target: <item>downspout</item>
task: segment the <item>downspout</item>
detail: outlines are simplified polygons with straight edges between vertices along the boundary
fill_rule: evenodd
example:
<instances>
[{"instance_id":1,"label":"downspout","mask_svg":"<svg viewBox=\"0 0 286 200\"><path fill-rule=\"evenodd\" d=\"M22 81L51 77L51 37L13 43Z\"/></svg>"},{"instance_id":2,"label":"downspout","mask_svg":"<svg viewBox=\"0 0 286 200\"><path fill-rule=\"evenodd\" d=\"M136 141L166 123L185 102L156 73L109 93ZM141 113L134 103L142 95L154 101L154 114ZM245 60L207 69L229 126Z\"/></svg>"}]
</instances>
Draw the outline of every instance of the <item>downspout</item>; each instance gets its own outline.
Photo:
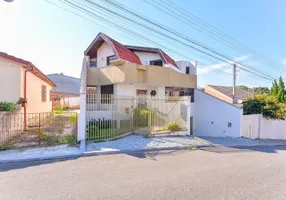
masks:
<instances>
[{"instance_id":1,"label":"downspout","mask_svg":"<svg viewBox=\"0 0 286 200\"><path fill-rule=\"evenodd\" d=\"M26 92L27 86L27 72L29 72L33 71L33 70L33 66L31 66L32 68L30 69L25 70L24 77L24 99L27 99L27 90ZM24 128L26 131L27 127L27 110L25 105L24 107Z\"/></svg>"}]
</instances>

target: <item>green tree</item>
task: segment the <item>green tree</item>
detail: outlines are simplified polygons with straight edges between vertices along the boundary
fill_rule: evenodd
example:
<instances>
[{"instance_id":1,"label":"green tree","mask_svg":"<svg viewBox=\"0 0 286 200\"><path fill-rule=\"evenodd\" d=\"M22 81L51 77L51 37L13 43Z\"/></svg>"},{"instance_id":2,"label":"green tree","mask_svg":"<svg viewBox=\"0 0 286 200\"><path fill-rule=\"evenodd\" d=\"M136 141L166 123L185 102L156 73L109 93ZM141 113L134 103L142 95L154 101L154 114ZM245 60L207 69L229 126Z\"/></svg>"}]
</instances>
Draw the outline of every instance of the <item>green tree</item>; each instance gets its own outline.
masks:
<instances>
[{"instance_id":1,"label":"green tree","mask_svg":"<svg viewBox=\"0 0 286 200\"><path fill-rule=\"evenodd\" d=\"M278 89L277 97L279 101L280 102L284 102L285 100L285 85L281 76L280 75Z\"/></svg>"},{"instance_id":2,"label":"green tree","mask_svg":"<svg viewBox=\"0 0 286 200\"><path fill-rule=\"evenodd\" d=\"M264 117L268 119L277 119L281 117L282 116L278 116L279 107L279 103L277 97L275 96L269 96L265 94L257 94L254 99L250 99L244 102L243 105L243 110L245 115L254 114L262 114L263 116Z\"/></svg>"},{"instance_id":3,"label":"green tree","mask_svg":"<svg viewBox=\"0 0 286 200\"><path fill-rule=\"evenodd\" d=\"M269 94L270 92L269 88L267 87L255 87L254 89L255 93L262 94Z\"/></svg>"},{"instance_id":4,"label":"green tree","mask_svg":"<svg viewBox=\"0 0 286 200\"><path fill-rule=\"evenodd\" d=\"M278 88L279 88L276 80L274 80L274 81L271 88L270 93L271 96L277 96L278 92Z\"/></svg>"}]
</instances>

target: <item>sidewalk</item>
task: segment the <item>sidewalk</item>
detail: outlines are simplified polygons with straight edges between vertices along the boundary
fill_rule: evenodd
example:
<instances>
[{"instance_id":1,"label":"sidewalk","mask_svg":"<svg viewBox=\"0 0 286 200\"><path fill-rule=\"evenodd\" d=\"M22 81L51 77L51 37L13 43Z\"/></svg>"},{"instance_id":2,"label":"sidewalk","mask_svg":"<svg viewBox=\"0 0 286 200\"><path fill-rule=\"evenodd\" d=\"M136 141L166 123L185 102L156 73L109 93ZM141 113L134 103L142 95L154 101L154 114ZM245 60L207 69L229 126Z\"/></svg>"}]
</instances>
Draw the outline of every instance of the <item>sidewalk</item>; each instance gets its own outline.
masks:
<instances>
[{"instance_id":1,"label":"sidewalk","mask_svg":"<svg viewBox=\"0 0 286 200\"><path fill-rule=\"evenodd\" d=\"M43 147L28 149L20 149L12 150L0 151L0 164L3 163L21 162L26 161L32 161L39 160L52 159L69 158L76 157L80 156L80 151L78 147L76 147L65 145L58 145L60 146L50 147Z\"/></svg>"},{"instance_id":2,"label":"sidewalk","mask_svg":"<svg viewBox=\"0 0 286 200\"><path fill-rule=\"evenodd\" d=\"M234 147L269 146L286 145L286 141L274 140L255 140L244 138L235 138L227 137L221 138L201 137L201 138L189 136L160 136L148 138L136 135L131 135L114 141L95 143L96 142L87 143L85 148L81 147L86 152L80 151L80 147L61 145L53 147L42 147L30 149L24 149L0 151L0 163L20 162L51 159L74 158L85 155L95 155L121 153L139 151L168 150L171 149L186 149L191 147L195 147L199 148L202 147L221 146Z\"/></svg>"}]
</instances>

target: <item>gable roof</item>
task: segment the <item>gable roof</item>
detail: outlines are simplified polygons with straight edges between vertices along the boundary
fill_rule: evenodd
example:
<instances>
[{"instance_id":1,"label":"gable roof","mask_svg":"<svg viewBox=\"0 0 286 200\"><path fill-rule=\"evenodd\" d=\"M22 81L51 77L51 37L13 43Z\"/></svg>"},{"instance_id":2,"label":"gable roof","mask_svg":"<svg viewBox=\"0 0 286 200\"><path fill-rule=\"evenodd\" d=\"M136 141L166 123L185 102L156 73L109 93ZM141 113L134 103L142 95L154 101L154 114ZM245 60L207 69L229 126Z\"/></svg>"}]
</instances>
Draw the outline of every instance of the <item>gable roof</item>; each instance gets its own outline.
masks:
<instances>
[{"instance_id":1,"label":"gable roof","mask_svg":"<svg viewBox=\"0 0 286 200\"><path fill-rule=\"evenodd\" d=\"M178 68L174 60L163 51L162 50L157 48L143 47L124 45L122 44L108 36L100 32L97 36L89 46L85 52L85 55L88 55L95 56L96 52L92 51L93 48L98 49L104 41L106 42L113 47L114 52L118 59L122 59L131 62L131 63L142 64L139 58L133 51L137 51L150 52L158 53L161 56L165 63L169 63L173 65Z\"/></svg>"},{"instance_id":2,"label":"gable roof","mask_svg":"<svg viewBox=\"0 0 286 200\"><path fill-rule=\"evenodd\" d=\"M231 98L233 98L233 87L229 86L225 86L211 85L207 85L207 86L212 88L225 95ZM243 90L237 87L236 88L236 92L235 101L238 102L236 101L241 100L243 101L248 99L251 95L248 91Z\"/></svg>"},{"instance_id":3,"label":"gable roof","mask_svg":"<svg viewBox=\"0 0 286 200\"><path fill-rule=\"evenodd\" d=\"M35 66L29 61L23 60L25 59L18 58L16 57L3 52L0 52L0 57L1 57L17 62L22 64L26 66L21 66L24 67L26 69L28 69L30 67L32 71L31 71L33 74L47 83L52 86L55 86L55 83L52 81L44 74Z\"/></svg>"},{"instance_id":4,"label":"gable roof","mask_svg":"<svg viewBox=\"0 0 286 200\"><path fill-rule=\"evenodd\" d=\"M56 83L57 86L53 88L54 93L55 92L72 94L77 95L79 95L80 91L80 79L78 78L73 77L64 75L65 74L60 74L54 73L56 74L49 74L47 75L52 81Z\"/></svg>"}]
</instances>

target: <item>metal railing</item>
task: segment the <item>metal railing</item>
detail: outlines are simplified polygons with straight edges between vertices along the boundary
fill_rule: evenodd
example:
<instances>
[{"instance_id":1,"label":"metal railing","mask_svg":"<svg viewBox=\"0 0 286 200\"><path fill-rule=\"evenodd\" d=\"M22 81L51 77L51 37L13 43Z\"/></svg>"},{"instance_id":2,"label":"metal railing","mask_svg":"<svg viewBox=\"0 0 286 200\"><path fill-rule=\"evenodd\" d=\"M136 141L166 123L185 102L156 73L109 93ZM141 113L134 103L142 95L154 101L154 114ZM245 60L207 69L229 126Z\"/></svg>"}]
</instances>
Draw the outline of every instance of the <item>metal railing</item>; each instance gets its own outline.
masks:
<instances>
[{"instance_id":1,"label":"metal railing","mask_svg":"<svg viewBox=\"0 0 286 200\"><path fill-rule=\"evenodd\" d=\"M10 145L17 147L35 146L42 145L50 145L75 142L77 131L77 123L78 117L76 112L61 112L57 113L51 112L46 112L44 113L29 113L25 115L21 113L10 113L0 114L0 146L9 144Z\"/></svg>"},{"instance_id":2,"label":"metal railing","mask_svg":"<svg viewBox=\"0 0 286 200\"><path fill-rule=\"evenodd\" d=\"M190 99L189 97L178 97L170 99L171 98L161 97L140 96L136 97L124 96L105 95L87 94L87 98L86 117L87 121L86 128L86 136L87 140L100 140L109 139L129 132L138 131L151 133L153 132L183 130L187 128L187 104Z\"/></svg>"}]
</instances>

